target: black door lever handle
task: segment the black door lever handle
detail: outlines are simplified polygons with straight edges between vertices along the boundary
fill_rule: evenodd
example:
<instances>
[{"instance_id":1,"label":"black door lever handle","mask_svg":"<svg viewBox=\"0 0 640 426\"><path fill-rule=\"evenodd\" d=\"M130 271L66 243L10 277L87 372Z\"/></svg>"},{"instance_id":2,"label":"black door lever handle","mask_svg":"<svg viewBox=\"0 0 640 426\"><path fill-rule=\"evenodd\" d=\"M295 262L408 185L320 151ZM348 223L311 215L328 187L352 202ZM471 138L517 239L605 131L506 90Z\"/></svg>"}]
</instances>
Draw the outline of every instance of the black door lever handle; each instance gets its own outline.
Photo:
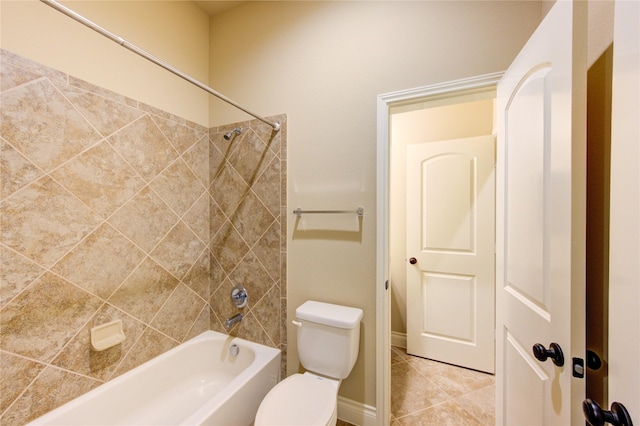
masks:
<instances>
[{"instance_id":1,"label":"black door lever handle","mask_svg":"<svg viewBox=\"0 0 640 426\"><path fill-rule=\"evenodd\" d=\"M583 401L583 411L586 421L593 426L602 426L606 423L609 423L615 426L633 426L633 424L629 414L624 405L614 401L611 405L611 411L602 410L598 403L588 398Z\"/></svg>"}]
</instances>

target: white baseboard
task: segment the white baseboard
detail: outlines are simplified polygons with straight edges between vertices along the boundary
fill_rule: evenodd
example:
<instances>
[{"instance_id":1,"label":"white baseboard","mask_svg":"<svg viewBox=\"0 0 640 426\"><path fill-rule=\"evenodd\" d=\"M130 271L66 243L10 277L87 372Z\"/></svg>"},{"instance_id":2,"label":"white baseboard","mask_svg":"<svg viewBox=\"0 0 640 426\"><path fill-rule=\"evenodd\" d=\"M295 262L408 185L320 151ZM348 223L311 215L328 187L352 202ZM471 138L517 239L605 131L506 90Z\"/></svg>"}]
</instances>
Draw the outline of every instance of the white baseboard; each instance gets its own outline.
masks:
<instances>
[{"instance_id":1,"label":"white baseboard","mask_svg":"<svg viewBox=\"0 0 640 426\"><path fill-rule=\"evenodd\" d=\"M337 414L339 419L350 423L357 426L376 426L376 407L369 406L340 396L338 396Z\"/></svg>"},{"instance_id":2,"label":"white baseboard","mask_svg":"<svg viewBox=\"0 0 640 426\"><path fill-rule=\"evenodd\" d=\"M406 335L405 333L393 332L392 330L391 335L391 345L403 348L407 348L407 340Z\"/></svg>"}]
</instances>

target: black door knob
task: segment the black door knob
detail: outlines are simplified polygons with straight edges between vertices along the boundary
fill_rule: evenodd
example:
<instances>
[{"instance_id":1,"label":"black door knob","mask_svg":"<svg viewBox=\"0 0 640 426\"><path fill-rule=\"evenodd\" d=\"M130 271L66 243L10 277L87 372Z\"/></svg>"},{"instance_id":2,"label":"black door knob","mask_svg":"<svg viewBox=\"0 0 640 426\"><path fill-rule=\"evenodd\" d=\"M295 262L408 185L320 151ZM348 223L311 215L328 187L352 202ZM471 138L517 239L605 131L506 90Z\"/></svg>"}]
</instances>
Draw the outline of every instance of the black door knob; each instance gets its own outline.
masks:
<instances>
[{"instance_id":1,"label":"black door knob","mask_svg":"<svg viewBox=\"0 0 640 426\"><path fill-rule=\"evenodd\" d=\"M585 399L583 402L583 411L586 421L593 426L602 426L607 423L618 426L633 426L633 424L629 414L624 405L614 401L611 405L611 411L602 410L598 403L590 399Z\"/></svg>"},{"instance_id":2,"label":"black door knob","mask_svg":"<svg viewBox=\"0 0 640 426\"><path fill-rule=\"evenodd\" d=\"M564 364L564 358L563 353L560 347L557 343L551 343L548 350L541 343L537 343L533 345L533 353L536 359L543 362L550 358L556 366L562 367Z\"/></svg>"},{"instance_id":3,"label":"black door knob","mask_svg":"<svg viewBox=\"0 0 640 426\"><path fill-rule=\"evenodd\" d=\"M417 259L415 257L411 257L409 260L409 263L413 265L417 263Z\"/></svg>"},{"instance_id":4,"label":"black door knob","mask_svg":"<svg viewBox=\"0 0 640 426\"><path fill-rule=\"evenodd\" d=\"M586 361L587 367L593 370L597 370L601 368L602 364L601 358L598 355L598 354L591 350L587 350L586 357Z\"/></svg>"}]
</instances>

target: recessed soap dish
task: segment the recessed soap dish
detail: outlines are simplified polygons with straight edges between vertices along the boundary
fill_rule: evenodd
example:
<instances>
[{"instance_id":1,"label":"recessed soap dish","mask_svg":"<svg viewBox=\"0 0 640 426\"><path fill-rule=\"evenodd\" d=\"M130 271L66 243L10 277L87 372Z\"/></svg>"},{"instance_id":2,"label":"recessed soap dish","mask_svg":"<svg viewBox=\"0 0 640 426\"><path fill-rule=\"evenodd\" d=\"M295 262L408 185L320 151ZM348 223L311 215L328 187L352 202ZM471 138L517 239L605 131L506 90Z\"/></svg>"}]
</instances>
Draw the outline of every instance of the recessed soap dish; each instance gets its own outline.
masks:
<instances>
[{"instance_id":1,"label":"recessed soap dish","mask_svg":"<svg viewBox=\"0 0 640 426\"><path fill-rule=\"evenodd\" d=\"M91 348L95 351L102 351L122 343L125 339L125 335L123 331L122 320L117 320L94 327L90 330L91 336Z\"/></svg>"}]
</instances>

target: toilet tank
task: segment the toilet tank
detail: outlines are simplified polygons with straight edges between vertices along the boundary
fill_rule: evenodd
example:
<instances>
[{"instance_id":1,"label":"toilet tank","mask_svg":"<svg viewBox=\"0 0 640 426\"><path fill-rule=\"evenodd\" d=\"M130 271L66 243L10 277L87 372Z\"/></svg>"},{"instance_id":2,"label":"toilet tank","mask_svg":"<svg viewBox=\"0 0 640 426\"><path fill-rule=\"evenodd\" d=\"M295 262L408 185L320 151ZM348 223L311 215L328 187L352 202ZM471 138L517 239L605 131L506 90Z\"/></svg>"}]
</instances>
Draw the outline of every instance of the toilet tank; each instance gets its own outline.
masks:
<instances>
[{"instance_id":1,"label":"toilet tank","mask_svg":"<svg viewBox=\"0 0 640 426\"><path fill-rule=\"evenodd\" d=\"M299 358L302 365L308 371L332 378L343 379L349 375L356 361L359 350L360 323L363 313L362 309L314 301L308 301L296 308L297 327L297 346Z\"/></svg>"}]
</instances>

